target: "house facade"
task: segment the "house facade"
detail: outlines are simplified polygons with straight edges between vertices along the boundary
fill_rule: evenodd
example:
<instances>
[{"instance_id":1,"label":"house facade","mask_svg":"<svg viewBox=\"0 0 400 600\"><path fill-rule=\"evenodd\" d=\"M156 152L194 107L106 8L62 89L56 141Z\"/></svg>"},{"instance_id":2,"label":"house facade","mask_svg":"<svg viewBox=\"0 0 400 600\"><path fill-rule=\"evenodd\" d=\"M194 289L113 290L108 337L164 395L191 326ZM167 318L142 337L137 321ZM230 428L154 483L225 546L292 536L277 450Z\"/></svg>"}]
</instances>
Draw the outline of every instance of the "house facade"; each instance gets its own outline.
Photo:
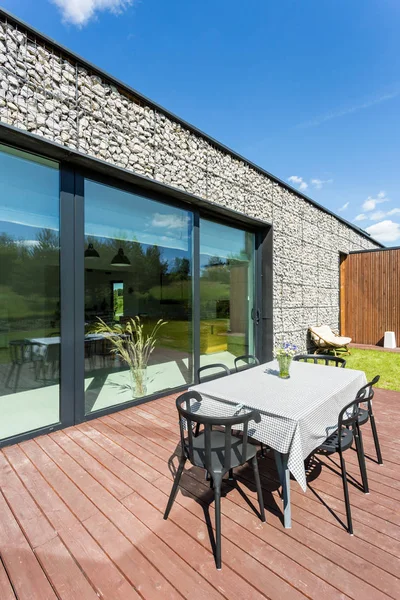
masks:
<instances>
[{"instance_id":1,"label":"house facade","mask_svg":"<svg viewBox=\"0 0 400 600\"><path fill-rule=\"evenodd\" d=\"M286 339L305 349L307 327L323 323L339 328L339 265L341 254L381 247L370 236L104 72L0 9L0 403L1 409L0 444L81 421L186 387L195 380L198 366L221 362L233 369L236 356L256 353L262 361L271 359L274 342ZM113 353L113 340L99 329L100 320L115 330L137 316L148 333L161 318L165 322L159 331L141 392L127 365Z\"/></svg>"}]
</instances>

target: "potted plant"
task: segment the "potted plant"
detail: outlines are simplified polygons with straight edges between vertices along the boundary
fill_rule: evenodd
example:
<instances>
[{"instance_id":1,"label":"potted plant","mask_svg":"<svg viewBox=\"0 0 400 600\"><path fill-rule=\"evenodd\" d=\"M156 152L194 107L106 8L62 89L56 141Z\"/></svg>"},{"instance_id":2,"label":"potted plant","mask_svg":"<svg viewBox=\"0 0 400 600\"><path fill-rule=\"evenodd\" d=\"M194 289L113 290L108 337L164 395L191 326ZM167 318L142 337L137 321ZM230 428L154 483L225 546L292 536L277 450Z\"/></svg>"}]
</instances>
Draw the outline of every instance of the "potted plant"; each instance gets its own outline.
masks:
<instances>
[{"instance_id":1,"label":"potted plant","mask_svg":"<svg viewBox=\"0 0 400 600\"><path fill-rule=\"evenodd\" d=\"M155 324L151 332L146 334L142 323L139 316L128 319L124 325L119 324L112 326L108 325L98 316L99 323L95 326L95 332L106 336L112 345L112 352L128 365L130 372L133 397L138 398L147 395L147 368L149 359L156 346L157 336L160 328L167 323L161 319Z\"/></svg>"},{"instance_id":2,"label":"potted plant","mask_svg":"<svg viewBox=\"0 0 400 600\"><path fill-rule=\"evenodd\" d=\"M279 366L279 377L286 379L290 377L290 372L289 374L290 367L293 357L298 351L297 346L288 342L282 342L281 345L277 346L275 350L275 356L278 362Z\"/></svg>"}]
</instances>

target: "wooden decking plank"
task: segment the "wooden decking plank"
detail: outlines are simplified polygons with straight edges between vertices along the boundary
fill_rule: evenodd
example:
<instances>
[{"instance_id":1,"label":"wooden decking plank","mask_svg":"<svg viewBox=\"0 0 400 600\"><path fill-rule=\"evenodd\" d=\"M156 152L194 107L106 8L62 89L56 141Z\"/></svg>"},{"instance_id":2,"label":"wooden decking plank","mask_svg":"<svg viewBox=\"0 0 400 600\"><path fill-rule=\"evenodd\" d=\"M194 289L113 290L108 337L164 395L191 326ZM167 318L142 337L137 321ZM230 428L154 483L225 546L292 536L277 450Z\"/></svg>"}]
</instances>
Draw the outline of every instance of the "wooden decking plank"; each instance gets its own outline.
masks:
<instances>
[{"instance_id":1,"label":"wooden decking plank","mask_svg":"<svg viewBox=\"0 0 400 600\"><path fill-rule=\"evenodd\" d=\"M81 448L64 432L60 431L50 434L50 437L73 458L89 473L106 489L117 498L122 498L132 493L132 489L118 477L114 475L100 463L92 458L88 453Z\"/></svg>"},{"instance_id":2,"label":"wooden decking plank","mask_svg":"<svg viewBox=\"0 0 400 600\"><path fill-rule=\"evenodd\" d=\"M33 551L14 516L8 506L2 494L0 492L0 555L9 576L12 582L18 600L56 600L56 596Z\"/></svg>"},{"instance_id":3,"label":"wooden decking plank","mask_svg":"<svg viewBox=\"0 0 400 600\"><path fill-rule=\"evenodd\" d=\"M156 443L166 449L172 451L176 448L176 439L171 439L170 433L154 424L150 427L140 416L137 416L132 412L125 411L123 416L128 420L124 422L129 425L134 429L135 433L139 434L145 438ZM173 431L177 430L173 427Z\"/></svg>"},{"instance_id":4,"label":"wooden decking plank","mask_svg":"<svg viewBox=\"0 0 400 600\"><path fill-rule=\"evenodd\" d=\"M352 513L354 518L358 520L356 535L367 542L393 553L397 556L399 551L397 540L398 527L380 517L369 513L352 505ZM306 496L294 483L291 490L292 510L292 518L301 523L304 518L310 514L321 519L343 531L343 527L323 504L319 498L313 495L310 488ZM346 518L344 499L340 499L327 495L326 500L328 506L344 523ZM270 503L267 495L264 496L268 505ZM301 510L299 517L296 516L299 509ZM241 477L249 478L242 474ZM265 489L269 489L268 485Z\"/></svg>"},{"instance_id":5,"label":"wooden decking plank","mask_svg":"<svg viewBox=\"0 0 400 600\"><path fill-rule=\"evenodd\" d=\"M6 459L3 453L0 451L0 488L20 525L28 539L30 544L33 548L46 542L56 536L56 532L34 501L29 493Z\"/></svg>"},{"instance_id":6,"label":"wooden decking plank","mask_svg":"<svg viewBox=\"0 0 400 600\"><path fill-rule=\"evenodd\" d=\"M144 599L151 600L175 600L184 598L161 574L135 547L107 518L100 514L88 519L84 525L94 538L118 567L119 569L138 591Z\"/></svg>"},{"instance_id":7,"label":"wooden decking plank","mask_svg":"<svg viewBox=\"0 0 400 600\"><path fill-rule=\"evenodd\" d=\"M268 523L274 527L276 531L268 535L263 527L259 529L257 519L241 494L236 490L232 488L222 505L223 514L240 524L245 525L258 536L275 545L281 534L285 536L288 543L285 549L287 555L298 561L315 574L333 585L339 585L342 592L354 597L383 598L382 593L365 583L362 578L358 578L358 570L351 568L358 564L365 564L364 560L360 562L354 554L336 546L321 536L316 532L310 531L298 522L289 530L282 530L282 525L278 516L271 513L267 518ZM182 478L183 486L189 485L190 490L198 497L204 500L204 493L199 492L199 485L194 485L190 477ZM393 578L389 577L388 586L392 586ZM252 497L254 495L250 489L245 492ZM380 578L386 576L379 571ZM284 543L285 539L281 539L280 543ZM288 536L292 539L289 543Z\"/></svg>"},{"instance_id":8,"label":"wooden decking plank","mask_svg":"<svg viewBox=\"0 0 400 600\"><path fill-rule=\"evenodd\" d=\"M372 572L371 577L372 582L375 570L378 576L387 580L389 590L391 586L396 585L400 574L400 561L387 553L355 537L349 536L345 531L322 522L304 511L302 515L297 520L291 532L301 544L305 542L304 527L308 527L310 531L315 532L329 540L329 549L332 543L343 548L343 561L339 561L345 569L350 562L346 561L347 552L354 553L371 563ZM188 502L187 495L192 496L191 491L198 493L197 499L207 501L213 496L210 491L200 492L198 483L192 481L187 477L183 477L184 493L178 494L176 502L183 505L192 512L196 511L195 503ZM287 553L287 537L282 537L282 527L279 519L273 518L267 513L267 522L276 528L277 532L271 532L264 537L269 544L283 553ZM308 569L311 559L307 561L305 555L300 555L291 548L288 555L294 558L298 555L297 560ZM162 477L154 483L167 494L171 485L168 479ZM229 537L234 541L239 538L243 544L243 534L237 533ZM231 529L231 520L227 518L225 528ZM382 574L381 570L387 571L388 577ZM224 502L231 498L229 492ZM242 520L249 517L241 515ZM253 516L252 511L248 510L249 514ZM237 520L236 523L240 525L241 521ZM376 566L381 569L376 571Z\"/></svg>"},{"instance_id":9,"label":"wooden decking plank","mask_svg":"<svg viewBox=\"0 0 400 600\"><path fill-rule=\"evenodd\" d=\"M235 561L236 572L230 568L229 562L225 560L224 567L220 572L216 571L213 555L200 544L190 536L186 536L184 532L171 521L164 521L161 513L136 492L122 501L137 518L166 543L173 551L182 556L200 573L211 583L223 590L224 595L228 598L237 597L255 600L262 600L266 597L273 599L278 598L286 599L305 598L302 594L277 577L270 571L267 576L268 587L264 580L265 590L263 594L241 577L242 572ZM242 554L243 577L247 578L248 574L245 569L249 562ZM235 553L232 546L234 559Z\"/></svg>"},{"instance_id":10,"label":"wooden decking plank","mask_svg":"<svg viewBox=\"0 0 400 600\"><path fill-rule=\"evenodd\" d=\"M139 600L140 596L134 588L122 574L102 549L92 537L85 529L82 524L79 523L72 528L60 530L59 534L63 542L91 583L95 588L100 596L106 599L119 600Z\"/></svg>"},{"instance_id":11,"label":"wooden decking plank","mask_svg":"<svg viewBox=\"0 0 400 600\"><path fill-rule=\"evenodd\" d=\"M139 492L142 496L154 503L154 499L157 495L154 487L144 482L136 475L136 479L130 478L129 483L135 487ZM279 562L276 556L273 562L274 564L283 563L282 569L286 566L286 569L290 568L285 563L285 557L281 555ZM164 507L168 498L162 494L161 497L162 509ZM119 470L119 466L116 460L111 467L117 471ZM302 573L301 581L306 580L309 573ZM318 590L316 578L314 578L314 587ZM124 456L125 460L129 461L129 453L126 453L127 457ZM267 555L271 553L271 549L269 547ZM204 514L201 522L202 524L204 521ZM204 544L204 539L199 540ZM337 596L337 589L335 593ZM110 449L112 452L113 448ZM281 573L283 572L281 568ZM323 582L320 583L323 585Z\"/></svg>"},{"instance_id":12,"label":"wooden decking plank","mask_svg":"<svg viewBox=\"0 0 400 600\"><path fill-rule=\"evenodd\" d=\"M134 545L140 543L141 547L139 548L154 565L185 597L190 592L194 600L208 600L222 598L208 583L160 540L155 538L148 529L143 525L112 495L104 488L58 445L48 436L44 436L36 440L42 447L75 483ZM64 541L71 552L76 557L70 546L60 532L60 534Z\"/></svg>"},{"instance_id":13,"label":"wooden decking plank","mask_svg":"<svg viewBox=\"0 0 400 600\"><path fill-rule=\"evenodd\" d=\"M283 579L300 592L311 598L318 600L322 597L336 600L347 596L340 594L339 590L313 575L310 571L286 556L281 550L255 536L245 528L241 527L227 519L222 519L223 550L223 563L228 564L233 569L239 569L240 574L261 590L269 590L270 597L283 597L282 583L279 578ZM211 549L208 529L205 519L204 508L206 504L198 502L194 496L186 492L178 495L169 519L201 543L209 550ZM154 483L163 494L155 494L145 499L158 509L162 515L166 505L171 484L164 476ZM128 497L122 501L127 506L131 506L133 497ZM271 531L271 527L258 521L257 526ZM265 538L270 540L270 535L266 534ZM277 576L272 578L271 571ZM143 489L139 493L143 497ZM213 519L213 509L210 512ZM262 573L264 566L266 573ZM291 591L287 588L289 595ZM226 501L225 497L222 502Z\"/></svg>"},{"instance_id":14,"label":"wooden decking plank","mask_svg":"<svg viewBox=\"0 0 400 600\"><path fill-rule=\"evenodd\" d=\"M132 454L127 451L124 447L118 444L99 431L99 430L87 423L83 423L76 427L78 430L83 432L86 436L98 444L102 448L106 450L126 464L134 471L139 474L145 479L149 481L153 480L158 475L153 468L146 465L142 460L138 459Z\"/></svg>"},{"instance_id":15,"label":"wooden decking plank","mask_svg":"<svg viewBox=\"0 0 400 600\"><path fill-rule=\"evenodd\" d=\"M54 490L43 477L33 464L17 445L3 448L3 451L10 463L18 474L25 486L48 519L55 530L65 527L71 527L77 522L76 518L66 505L55 492Z\"/></svg>"},{"instance_id":16,"label":"wooden decking plank","mask_svg":"<svg viewBox=\"0 0 400 600\"><path fill-rule=\"evenodd\" d=\"M75 429L67 431L68 436L87 453L112 473L121 478L128 485L130 489L136 489L132 486L137 485L138 477L135 472L115 455L108 452L87 436L82 431ZM153 479L158 475L153 472ZM149 468L147 472L151 472Z\"/></svg>"},{"instance_id":17,"label":"wooden decking plank","mask_svg":"<svg viewBox=\"0 0 400 600\"><path fill-rule=\"evenodd\" d=\"M63 600L77 600L78 598L84 600L98 600L99 596L90 584L77 564L59 537L56 537L35 549L35 553L59 597Z\"/></svg>"},{"instance_id":18,"label":"wooden decking plank","mask_svg":"<svg viewBox=\"0 0 400 600\"><path fill-rule=\"evenodd\" d=\"M0 558L0 596L1 600L17 600L10 580Z\"/></svg>"},{"instance_id":19,"label":"wooden decking plank","mask_svg":"<svg viewBox=\"0 0 400 600\"><path fill-rule=\"evenodd\" d=\"M203 568L207 567L206 572L208 578L212 584L215 577L215 567L213 558L211 554L204 552L202 548L197 544L196 552L193 549L193 558L199 556L197 555L203 556ZM75 460L79 461L81 465L88 462L87 454L78 450L75 443L70 443L63 439L62 441L64 450L73 453ZM230 573L229 581L230 580L237 578L234 572ZM236 587L241 585L245 587L240 578L236 582ZM103 502L100 508L104 513L105 507ZM176 551L176 547L172 549ZM108 506L106 511L109 511Z\"/></svg>"},{"instance_id":20,"label":"wooden decking plank","mask_svg":"<svg viewBox=\"0 0 400 600\"><path fill-rule=\"evenodd\" d=\"M67 476L42 448L36 441L27 441L19 445L49 484L58 494L77 518L82 521L97 513L98 509L94 505ZM41 436L41 441L48 438L45 436Z\"/></svg>"}]
</instances>

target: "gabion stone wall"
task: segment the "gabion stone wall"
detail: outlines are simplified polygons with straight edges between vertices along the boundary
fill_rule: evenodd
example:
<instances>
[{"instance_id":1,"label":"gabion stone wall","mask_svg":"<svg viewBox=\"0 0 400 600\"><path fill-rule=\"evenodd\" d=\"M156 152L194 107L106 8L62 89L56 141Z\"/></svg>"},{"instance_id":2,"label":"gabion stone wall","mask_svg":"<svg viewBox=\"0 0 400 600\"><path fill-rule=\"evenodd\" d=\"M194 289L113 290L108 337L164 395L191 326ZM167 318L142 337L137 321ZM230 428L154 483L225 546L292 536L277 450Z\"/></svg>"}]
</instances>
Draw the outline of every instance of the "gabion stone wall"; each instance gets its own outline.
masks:
<instances>
[{"instance_id":1,"label":"gabion stone wall","mask_svg":"<svg viewBox=\"0 0 400 600\"><path fill-rule=\"evenodd\" d=\"M307 326L314 324L328 324L337 329L339 312L339 251L375 248L374 243L336 218L322 211L293 191L287 189L250 165L215 147L209 141L149 106L143 105L143 101L120 89L83 66L68 59L58 50L8 22L4 19L0 20L0 121L153 179L184 190L213 202L274 224L274 332L277 340L284 338L305 347Z\"/></svg>"}]
</instances>

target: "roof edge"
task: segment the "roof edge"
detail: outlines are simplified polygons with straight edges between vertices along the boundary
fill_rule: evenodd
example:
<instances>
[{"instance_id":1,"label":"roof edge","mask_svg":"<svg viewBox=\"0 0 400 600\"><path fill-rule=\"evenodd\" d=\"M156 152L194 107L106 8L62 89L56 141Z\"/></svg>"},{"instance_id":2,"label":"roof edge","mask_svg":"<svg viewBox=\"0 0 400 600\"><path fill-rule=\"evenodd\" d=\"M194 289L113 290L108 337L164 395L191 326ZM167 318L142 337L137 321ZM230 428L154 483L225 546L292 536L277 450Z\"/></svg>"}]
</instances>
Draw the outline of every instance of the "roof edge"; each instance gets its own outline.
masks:
<instances>
[{"instance_id":1,"label":"roof edge","mask_svg":"<svg viewBox=\"0 0 400 600\"><path fill-rule=\"evenodd\" d=\"M86 60L79 55L38 30L2 7L0 7L0 16L13 23L18 27L30 33L40 39L47 44L56 48L63 54L99 76L122 89L131 95L135 96L143 102L181 125L197 135L205 139L215 147L230 155L248 165L261 174L266 176L283 187L314 206L320 210L332 216L365 238L385 249L385 245L373 238L365 231L330 210L255 163L246 158L190 123L179 117L172 112L148 98L127 84L90 62Z\"/></svg>"}]
</instances>

